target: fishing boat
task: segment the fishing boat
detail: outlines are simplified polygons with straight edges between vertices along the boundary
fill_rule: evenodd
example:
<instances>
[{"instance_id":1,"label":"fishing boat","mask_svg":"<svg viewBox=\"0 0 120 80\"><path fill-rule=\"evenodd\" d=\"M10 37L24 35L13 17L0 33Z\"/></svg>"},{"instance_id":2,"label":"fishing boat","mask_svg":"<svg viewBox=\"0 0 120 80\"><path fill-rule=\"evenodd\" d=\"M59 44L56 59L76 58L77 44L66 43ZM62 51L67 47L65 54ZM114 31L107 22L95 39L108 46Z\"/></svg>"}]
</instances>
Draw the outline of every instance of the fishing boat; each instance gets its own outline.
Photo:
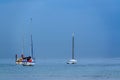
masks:
<instances>
[{"instance_id":1,"label":"fishing boat","mask_svg":"<svg viewBox=\"0 0 120 80\"><path fill-rule=\"evenodd\" d=\"M74 33L73 31L72 38L72 59L71 59L66 63L69 64L76 64L77 62L77 61L74 57Z\"/></svg>"}]
</instances>

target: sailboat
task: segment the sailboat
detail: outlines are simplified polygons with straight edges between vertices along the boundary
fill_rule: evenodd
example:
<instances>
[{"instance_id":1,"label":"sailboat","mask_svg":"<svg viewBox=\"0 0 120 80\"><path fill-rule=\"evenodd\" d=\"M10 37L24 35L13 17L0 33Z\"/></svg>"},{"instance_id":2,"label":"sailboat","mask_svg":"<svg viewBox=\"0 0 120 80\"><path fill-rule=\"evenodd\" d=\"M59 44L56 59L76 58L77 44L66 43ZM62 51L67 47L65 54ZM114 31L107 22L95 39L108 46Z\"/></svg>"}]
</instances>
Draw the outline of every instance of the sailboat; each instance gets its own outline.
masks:
<instances>
[{"instance_id":1,"label":"sailboat","mask_svg":"<svg viewBox=\"0 0 120 80\"><path fill-rule=\"evenodd\" d=\"M33 45L32 34L31 37L31 56L25 57L24 56L22 65L25 66L31 66L35 65L35 59L33 55Z\"/></svg>"},{"instance_id":2,"label":"sailboat","mask_svg":"<svg viewBox=\"0 0 120 80\"><path fill-rule=\"evenodd\" d=\"M20 58L18 58L17 53L15 57L16 59L16 64L19 64L25 66L31 66L35 65L35 59L33 55L33 45L32 34L31 37L31 52L30 56L25 57L22 53Z\"/></svg>"},{"instance_id":3,"label":"sailboat","mask_svg":"<svg viewBox=\"0 0 120 80\"><path fill-rule=\"evenodd\" d=\"M24 39L23 42L23 48L21 56L21 58L18 58L17 53L15 57L16 59L16 64L19 64L25 66L31 66L35 65L35 59L33 55L33 46L32 33L31 36L31 51L30 56L25 57L23 54L24 52ZM32 23L32 18L31 21Z\"/></svg>"},{"instance_id":4,"label":"sailboat","mask_svg":"<svg viewBox=\"0 0 120 80\"><path fill-rule=\"evenodd\" d=\"M66 63L69 64L76 64L77 62L77 61L74 57L74 31L72 34L72 59L71 59Z\"/></svg>"}]
</instances>

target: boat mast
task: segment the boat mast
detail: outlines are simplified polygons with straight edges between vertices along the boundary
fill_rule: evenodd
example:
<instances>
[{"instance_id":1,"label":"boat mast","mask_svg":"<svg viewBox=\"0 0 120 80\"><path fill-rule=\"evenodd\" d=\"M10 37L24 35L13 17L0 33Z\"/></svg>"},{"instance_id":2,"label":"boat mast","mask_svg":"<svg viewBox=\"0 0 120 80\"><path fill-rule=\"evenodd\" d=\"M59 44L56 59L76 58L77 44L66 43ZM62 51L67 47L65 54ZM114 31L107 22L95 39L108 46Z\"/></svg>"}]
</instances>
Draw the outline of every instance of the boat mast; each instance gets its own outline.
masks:
<instances>
[{"instance_id":1,"label":"boat mast","mask_svg":"<svg viewBox=\"0 0 120 80\"><path fill-rule=\"evenodd\" d=\"M23 33L22 44L22 49L21 58L25 57L24 56L24 37L25 35L23 31Z\"/></svg>"},{"instance_id":2,"label":"boat mast","mask_svg":"<svg viewBox=\"0 0 120 80\"><path fill-rule=\"evenodd\" d=\"M31 34L31 56L33 59L33 43L32 36L32 32ZM31 21L31 26L32 24L32 18L30 19Z\"/></svg>"},{"instance_id":3,"label":"boat mast","mask_svg":"<svg viewBox=\"0 0 120 80\"><path fill-rule=\"evenodd\" d=\"M31 56L33 59L33 45L32 34L31 35Z\"/></svg>"},{"instance_id":4,"label":"boat mast","mask_svg":"<svg viewBox=\"0 0 120 80\"><path fill-rule=\"evenodd\" d=\"M22 54L24 54L24 35L23 33L23 37L22 46Z\"/></svg>"},{"instance_id":5,"label":"boat mast","mask_svg":"<svg viewBox=\"0 0 120 80\"><path fill-rule=\"evenodd\" d=\"M74 59L74 31L72 34L72 59Z\"/></svg>"}]
</instances>

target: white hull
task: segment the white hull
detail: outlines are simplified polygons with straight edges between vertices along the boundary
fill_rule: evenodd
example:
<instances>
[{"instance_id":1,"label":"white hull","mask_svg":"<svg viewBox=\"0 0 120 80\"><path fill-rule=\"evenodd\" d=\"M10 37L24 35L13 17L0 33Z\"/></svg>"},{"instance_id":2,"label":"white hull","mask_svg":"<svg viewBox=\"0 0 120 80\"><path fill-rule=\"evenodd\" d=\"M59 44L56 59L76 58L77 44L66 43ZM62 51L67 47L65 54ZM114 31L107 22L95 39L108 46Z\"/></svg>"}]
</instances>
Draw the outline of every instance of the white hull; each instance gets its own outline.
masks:
<instances>
[{"instance_id":1,"label":"white hull","mask_svg":"<svg viewBox=\"0 0 120 80\"><path fill-rule=\"evenodd\" d=\"M36 64L32 62L23 62L24 63L21 65L25 66L34 66Z\"/></svg>"},{"instance_id":2,"label":"white hull","mask_svg":"<svg viewBox=\"0 0 120 80\"><path fill-rule=\"evenodd\" d=\"M17 66L18 65L29 66L34 66L36 64L33 62L18 62L16 61Z\"/></svg>"},{"instance_id":3,"label":"white hull","mask_svg":"<svg viewBox=\"0 0 120 80\"><path fill-rule=\"evenodd\" d=\"M77 62L77 60L73 59L70 60L66 63L69 64L76 64Z\"/></svg>"}]
</instances>

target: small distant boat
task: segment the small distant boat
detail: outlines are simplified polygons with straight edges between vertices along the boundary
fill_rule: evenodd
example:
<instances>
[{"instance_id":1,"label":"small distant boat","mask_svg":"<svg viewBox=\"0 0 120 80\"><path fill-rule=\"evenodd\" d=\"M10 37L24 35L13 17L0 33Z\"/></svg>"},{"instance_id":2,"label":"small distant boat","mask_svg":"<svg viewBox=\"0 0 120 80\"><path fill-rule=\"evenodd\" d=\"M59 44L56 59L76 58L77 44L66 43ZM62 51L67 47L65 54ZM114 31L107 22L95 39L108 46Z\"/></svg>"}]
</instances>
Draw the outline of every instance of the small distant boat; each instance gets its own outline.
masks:
<instances>
[{"instance_id":1,"label":"small distant boat","mask_svg":"<svg viewBox=\"0 0 120 80\"><path fill-rule=\"evenodd\" d=\"M31 56L27 57L23 57L23 61L22 65L25 66L34 66L35 64L35 58L33 56L33 45L32 34L31 37Z\"/></svg>"},{"instance_id":2,"label":"small distant boat","mask_svg":"<svg viewBox=\"0 0 120 80\"><path fill-rule=\"evenodd\" d=\"M31 66L35 65L35 58L33 56L33 47L32 34L31 36L31 56L26 57L22 54L21 53L21 58L18 58L17 53L16 56L16 64L22 65L25 66Z\"/></svg>"},{"instance_id":3,"label":"small distant boat","mask_svg":"<svg viewBox=\"0 0 120 80\"><path fill-rule=\"evenodd\" d=\"M24 39L23 42L23 48L22 53L20 58L19 59L17 53L15 57L16 59L16 64L22 65L25 66L34 66L35 64L35 59L33 55L33 46L32 33L31 36L31 51L30 56L26 57L23 55L24 51ZM32 22L32 19L31 20Z\"/></svg>"},{"instance_id":4,"label":"small distant boat","mask_svg":"<svg viewBox=\"0 0 120 80\"><path fill-rule=\"evenodd\" d=\"M74 33L73 31L72 38L72 59L71 59L66 63L69 64L76 64L77 62L77 61L74 57Z\"/></svg>"}]
</instances>

